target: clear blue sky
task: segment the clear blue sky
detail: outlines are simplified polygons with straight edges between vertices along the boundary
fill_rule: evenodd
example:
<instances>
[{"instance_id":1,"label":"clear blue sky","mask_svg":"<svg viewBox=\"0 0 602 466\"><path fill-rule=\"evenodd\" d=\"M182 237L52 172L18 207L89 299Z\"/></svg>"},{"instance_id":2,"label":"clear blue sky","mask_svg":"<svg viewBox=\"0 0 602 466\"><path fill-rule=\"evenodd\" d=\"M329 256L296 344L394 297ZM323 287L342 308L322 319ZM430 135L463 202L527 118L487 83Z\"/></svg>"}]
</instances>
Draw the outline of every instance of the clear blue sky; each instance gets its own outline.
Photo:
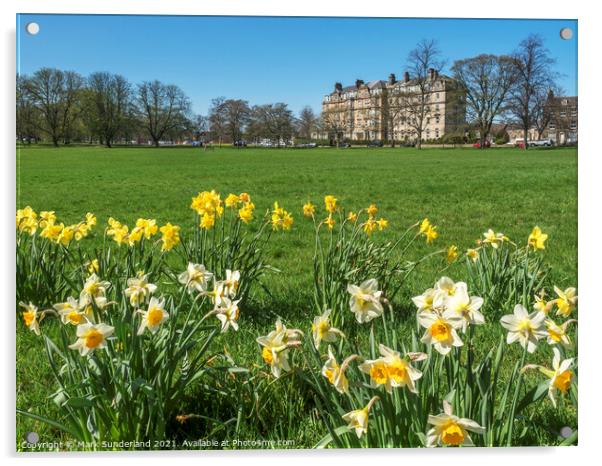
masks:
<instances>
[{"instance_id":1,"label":"clear blue sky","mask_svg":"<svg viewBox=\"0 0 602 466\"><path fill-rule=\"evenodd\" d=\"M577 95L577 20L500 20L309 18L73 15L43 15L25 14L17 17L17 71L28 75L43 66L73 70L85 75L95 71L108 71L124 75L133 83L155 79L180 86L192 100L194 112L205 113L213 97L243 98L254 104L284 101L296 112L306 104L319 111L322 96L331 91L336 80L350 85L357 79L386 79L391 72L402 75L407 54L420 38L436 39L449 65L455 60L483 53L508 54L530 33L540 33L556 62L556 71L562 74L559 84L571 95ZM32 21L40 23L40 33L34 37L24 32L25 25ZM572 41L560 39L559 30L568 26L575 32Z\"/></svg>"}]
</instances>

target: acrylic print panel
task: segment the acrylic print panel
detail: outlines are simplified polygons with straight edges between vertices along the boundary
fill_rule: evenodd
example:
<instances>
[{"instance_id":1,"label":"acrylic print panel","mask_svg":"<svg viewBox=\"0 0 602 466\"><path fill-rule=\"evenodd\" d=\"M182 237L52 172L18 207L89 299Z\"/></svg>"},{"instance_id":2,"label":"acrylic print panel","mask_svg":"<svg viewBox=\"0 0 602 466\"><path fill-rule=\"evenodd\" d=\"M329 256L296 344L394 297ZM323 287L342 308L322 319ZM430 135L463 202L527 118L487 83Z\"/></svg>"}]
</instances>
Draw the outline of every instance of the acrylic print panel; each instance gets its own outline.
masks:
<instances>
[{"instance_id":1,"label":"acrylic print panel","mask_svg":"<svg viewBox=\"0 0 602 466\"><path fill-rule=\"evenodd\" d=\"M577 444L577 124L577 20L544 20L34 15L17 16L17 112L16 445L18 451L147 450L476 447L571 445Z\"/></svg>"}]
</instances>

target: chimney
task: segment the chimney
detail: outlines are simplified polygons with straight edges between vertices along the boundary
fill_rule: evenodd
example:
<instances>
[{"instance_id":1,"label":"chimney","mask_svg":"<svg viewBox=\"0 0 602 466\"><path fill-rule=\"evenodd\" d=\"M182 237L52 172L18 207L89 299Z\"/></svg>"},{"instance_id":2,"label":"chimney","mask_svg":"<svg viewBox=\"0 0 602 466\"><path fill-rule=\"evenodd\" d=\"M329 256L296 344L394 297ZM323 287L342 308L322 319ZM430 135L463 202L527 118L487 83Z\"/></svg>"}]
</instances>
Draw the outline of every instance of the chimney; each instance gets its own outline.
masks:
<instances>
[{"instance_id":1,"label":"chimney","mask_svg":"<svg viewBox=\"0 0 602 466\"><path fill-rule=\"evenodd\" d=\"M405 83L409 82L410 78L410 75L408 71L404 72L404 81Z\"/></svg>"},{"instance_id":2,"label":"chimney","mask_svg":"<svg viewBox=\"0 0 602 466\"><path fill-rule=\"evenodd\" d=\"M436 72L434 68L429 68L429 75L431 80L434 80L435 78L435 74Z\"/></svg>"},{"instance_id":3,"label":"chimney","mask_svg":"<svg viewBox=\"0 0 602 466\"><path fill-rule=\"evenodd\" d=\"M392 85L396 83L396 78L395 74L391 73L389 76L388 84Z\"/></svg>"},{"instance_id":4,"label":"chimney","mask_svg":"<svg viewBox=\"0 0 602 466\"><path fill-rule=\"evenodd\" d=\"M335 85L335 91L337 92L341 92L342 90L342 84L340 82L336 82Z\"/></svg>"},{"instance_id":5,"label":"chimney","mask_svg":"<svg viewBox=\"0 0 602 466\"><path fill-rule=\"evenodd\" d=\"M356 87L357 88L359 89L364 83L364 81L360 79L357 79L355 83Z\"/></svg>"}]
</instances>

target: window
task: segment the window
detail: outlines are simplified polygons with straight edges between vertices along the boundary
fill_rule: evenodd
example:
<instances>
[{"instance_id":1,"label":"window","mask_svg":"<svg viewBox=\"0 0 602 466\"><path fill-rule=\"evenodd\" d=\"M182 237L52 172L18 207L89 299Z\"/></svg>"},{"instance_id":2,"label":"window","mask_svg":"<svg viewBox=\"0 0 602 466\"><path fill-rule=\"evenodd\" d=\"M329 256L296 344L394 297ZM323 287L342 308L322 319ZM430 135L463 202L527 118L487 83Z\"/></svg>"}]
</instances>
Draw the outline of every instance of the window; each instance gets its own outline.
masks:
<instances>
[{"instance_id":1,"label":"window","mask_svg":"<svg viewBox=\"0 0 602 466\"><path fill-rule=\"evenodd\" d=\"M564 110L560 112L560 116L561 118L565 118L566 116L566 110L565 112Z\"/></svg>"},{"instance_id":2,"label":"window","mask_svg":"<svg viewBox=\"0 0 602 466\"><path fill-rule=\"evenodd\" d=\"M570 124L570 129L572 130L576 130L577 128L577 122L573 121Z\"/></svg>"},{"instance_id":3,"label":"window","mask_svg":"<svg viewBox=\"0 0 602 466\"><path fill-rule=\"evenodd\" d=\"M549 124L549 128L550 130L554 130L556 129L555 122L551 121Z\"/></svg>"},{"instance_id":4,"label":"window","mask_svg":"<svg viewBox=\"0 0 602 466\"><path fill-rule=\"evenodd\" d=\"M441 117L437 116L435 121L436 121L437 124L441 123L440 122L440 118Z\"/></svg>"}]
</instances>

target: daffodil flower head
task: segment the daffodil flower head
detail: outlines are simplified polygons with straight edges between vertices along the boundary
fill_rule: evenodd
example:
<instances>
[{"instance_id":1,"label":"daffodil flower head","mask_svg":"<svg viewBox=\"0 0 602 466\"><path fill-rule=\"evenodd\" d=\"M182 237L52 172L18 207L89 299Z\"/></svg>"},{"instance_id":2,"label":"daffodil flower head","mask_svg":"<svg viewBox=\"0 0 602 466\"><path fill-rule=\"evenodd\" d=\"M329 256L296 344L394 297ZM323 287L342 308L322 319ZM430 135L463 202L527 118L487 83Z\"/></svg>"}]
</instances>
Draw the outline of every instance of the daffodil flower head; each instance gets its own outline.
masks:
<instances>
[{"instance_id":1,"label":"daffodil flower head","mask_svg":"<svg viewBox=\"0 0 602 466\"><path fill-rule=\"evenodd\" d=\"M331 310L327 309L323 314L314 318L312 325L312 334L315 347L319 348L322 341L333 343L340 337L344 337L344 334L338 329L331 326L330 319Z\"/></svg>"},{"instance_id":2,"label":"daffodil flower head","mask_svg":"<svg viewBox=\"0 0 602 466\"><path fill-rule=\"evenodd\" d=\"M485 434L485 429L473 420L458 417L453 414L452 406L446 401L443 401L443 408L444 412L438 415L429 415L428 419L428 423L434 426L427 433L427 447L444 446L472 446L474 445L469 433L470 432L481 434Z\"/></svg>"},{"instance_id":3,"label":"daffodil flower head","mask_svg":"<svg viewBox=\"0 0 602 466\"><path fill-rule=\"evenodd\" d=\"M30 302L26 304L20 301L19 306L23 308L22 315L23 320L27 328L32 331L37 335L40 336L39 320L41 320L38 314L38 308L34 304Z\"/></svg>"},{"instance_id":4,"label":"daffodil flower head","mask_svg":"<svg viewBox=\"0 0 602 466\"><path fill-rule=\"evenodd\" d=\"M536 348L538 340L546 336L546 332L543 326L546 316L541 312L536 311L530 314L526 310L521 304L516 304L513 314L505 315L500 319L502 326L508 330L507 339L507 343L511 344L517 341L530 353L534 352Z\"/></svg>"},{"instance_id":5,"label":"daffodil flower head","mask_svg":"<svg viewBox=\"0 0 602 466\"><path fill-rule=\"evenodd\" d=\"M331 195L326 195L324 198L325 210L331 214L332 214L336 211L337 207L337 199L335 196Z\"/></svg>"},{"instance_id":6,"label":"daffodil flower head","mask_svg":"<svg viewBox=\"0 0 602 466\"><path fill-rule=\"evenodd\" d=\"M137 277L128 279L127 282L128 287L124 291L125 296L130 298L130 304L135 307L145 303L147 299L156 291L157 287L156 285L148 282L148 275L144 274Z\"/></svg>"},{"instance_id":7,"label":"daffodil flower head","mask_svg":"<svg viewBox=\"0 0 602 466\"><path fill-rule=\"evenodd\" d=\"M137 310L137 313L141 314L142 318L137 334L142 335L147 328L152 334L156 334L162 324L169 318L169 313L164 308L165 300L152 297L149 302L147 310Z\"/></svg>"},{"instance_id":8,"label":"daffodil flower head","mask_svg":"<svg viewBox=\"0 0 602 466\"><path fill-rule=\"evenodd\" d=\"M221 322L221 332L224 333L231 327L237 332L238 328L239 307L238 306L239 300L232 301L228 298L223 298L220 303L220 307L216 308L216 315L217 319Z\"/></svg>"},{"instance_id":9,"label":"daffodil flower head","mask_svg":"<svg viewBox=\"0 0 602 466\"><path fill-rule=\"evenodd\" d=\"M349 412L343 415L342 417L344 421L348 422L348 428L354 430L358 438L361 438L363 434L367 434L368 426L369 413L371 409L375 402L379 400L379 396L374 396L368 403L365 407L360 409Z\"/></svg>"},{"instance_id":10,"label":"daffodil flower head","mask_svg":"<svg viewBox=\"0 0 602 466\"><path fill-rule=\"evenodd\" d=\"M448 354L453 347L459 347L464 344L457 333L457 329L461 328L463 324L463 317L453 310L447 309L442 313L438 314L422 310L418 315L418 323L427 330L421 339L423 343L432 345L434 349L444 356Z\"/></svg>"},{"instance_id":11,"label":"daffodil flower head","mask_svg":"<svg viewBox=\"0 0 602 466\"><path fill-rule=\"evenodd\" d=\"M179 235L180 227L176 225L172 225L171 223L167 223L167 224L161 227L160 231L162 234L161 240L162 244L162 251L168 251L180 243L180 237Z\"/></svg>"},{"instance_id":12,"label":"daffodil flower head","mask_svg":"<svg viewBox=\"0 0 602 466\"><path fill-rule=\"evenodd\" d=\"M304 216L309 217L313 217L315 213L315 205L309 201L303 205L303 212Z\"/></svg>"},{"instance_id":13,"label":"daffodil flower head","mask_svg":"<svg viewBox=\"0 0 602 466\"><path fill-rule=\"evenodd\" d=\"M535 226L530 234L528 238L528 245L536 250L546 249L544 244L548 237L548 235L543 233L539 226Z\"/></svg>"},{"instance_id":14,"label":"daffodil flower head","mask_svg":"<svg viewBox=\"0 0 602 466\"><path fill-rule=\"evenodd\" d=\"M68 347L71 349L78 350L82 356L90 355L94 350L105 348L107 344L107 339L114 333L114 327L108 325L103 323L96 324L90 323L85 323L77 326L76 332L77 341Z\"/></svg>"},{"instance_id":15,"label":"daffodil flower head","mask_svg":"<svg viewBox=\"0 0 602 466\"><path fill-rule=\"evenodd\" d=\"M567 333L567 329L570 324L578 322L574 319L570 319L564 322L560 325L556 324L553 320L548 318L545 322L546 327L547 331L547 341L549 345L554 345L559 344L567 348L572 347L572 343Z\"/></svg>"},{"instance_id":16,"label":"daffodil flower head","mask_svg":"<svg viewBox=\"0 0 602 466\"><path fill-rule=\"evenodd\" d=\"M463 332L466 332L468 325L481 325L485 323L484 315L479 311L483 303L483 298L476 296L469 296L466 283L460 282L455 285L455 291L453 295L448 297L446 305L447 308L463 318L462 327Z\"/></svg>"},{"instance_id":17,"label":"daffodil flower head","mask_svg":"<svg viewBox=\"0 0 602 466\"><path fill-rule=\"evenodd\" d=\"M564 290L564 291L559 288L555 286L554 289L555 292L558 297L554 301L557 307L557 311L556 314L565 317L569 317L573 310L577 307L578 297L576 294L576 288L570 287Z\"/></svg>"},{"instance_id":18,"label":"daffodil flower head","mask_svg":"<svg viewBox=\"0 0 602 466\"><path fill-rule=\"evenodd\" d=\"M356 320L360 323L366 323L379 316L385 311L381 302L382 291L378 291L378 283L376 279L369 279L358 285L348 284L347 291L351 296L349 304L351 311L355 314Z\"/></svg>"},{"instance_id":19,"label":"daffodil flower head","mask_svg":"<svg viewBox=\"0 0 602 466\"><path fill-rule=\"evenodd\" d=\"M76 326L88 322L93 322L93 318L91 306L87 306L79 301L72 297L68 297L66 302L54 304L53 306L59 315L63 324L70 324Z\"/></svg>"},{"instance_id":20,"label":"daffodil flower head","mask_svg":"<svg viewBox=\"0 0 602 466\"><path fill-rule=\"evenodd\" d=\"M328 358L323 367L321 372L324 377L326 377L329 382L339 393L344 394L349 392L349 384L345 373L351 362L359 356L355 355L352 355L345 359L340 366L337 361L331 346L329 344L328 351Z\"/></svg>"},{"instance_id":21,"label":"daffodil flower head","mask_svg":"<svg viewBox=\"0 0 602 466\"><path fill-rule=\"evenodd\" d=\"M466 256L472 260L473 262L477 262L479 258L479 254L480 256L478 249L470 248L466 250Z\"/></svg>"},{"instance_id":22,"label":"daffodil flower head","mask_svg":"<svg viewBox=\"0 0 602 466\"><path fill-rule=\"evenodd\" d=\"M185 286L189 293L196 291L200 293L206 292L208 289L209 282L213 276L212 272L207 271L203 264L196 264L189 262L186 270L178 276L178 282Z\"/></svg>"}]
</instances>

